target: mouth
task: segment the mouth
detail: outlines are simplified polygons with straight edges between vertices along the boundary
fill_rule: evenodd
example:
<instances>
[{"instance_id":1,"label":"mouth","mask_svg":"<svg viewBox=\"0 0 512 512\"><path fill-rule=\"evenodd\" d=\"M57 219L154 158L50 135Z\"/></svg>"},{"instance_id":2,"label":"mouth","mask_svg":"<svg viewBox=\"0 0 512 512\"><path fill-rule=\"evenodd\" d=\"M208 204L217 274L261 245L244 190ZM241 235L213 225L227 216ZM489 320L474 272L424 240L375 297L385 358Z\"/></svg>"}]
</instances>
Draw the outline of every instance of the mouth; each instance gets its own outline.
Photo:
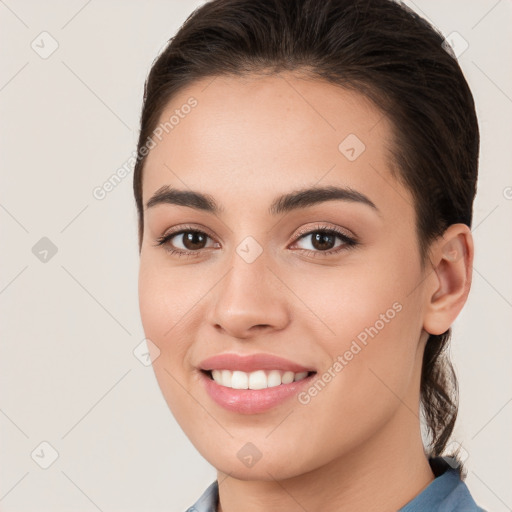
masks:
<instances>
[{"instance_id":1,"label":"mouth","mask_svg":"<svg viewBox=\"0 0 512 512\"><path fill-rule=\"evenodd\" d=\"M290 402L299 392L312 383L316 371L299 372L295 373L289 370L255 370L248 372L236 370L218 369L206 370L202 369L199 373L207 395L218 405L232 413L247 415L265 413Z\"/></svg>"},{"instance_id":2,"label":"mouth","mask_svg":"<svg viewBox=\"0 0 512 512\"><path fill-rule=\"evenodd\" d=\"M312 383L313 377L317 372L314 367L308 367L292 360L268 353L258 353L247 355L228 352L215 355L204 360L197 365L205 391L214 402L229 411L241 414L252 414L263 413L288 402L304 388Z\"/></svg>"},{"instance_id":3,"label":"mouth","mask_svg":"<svg viewBox=\"0 0 512 512\"><path fill-rule=\"evenodd\" d=\"M304 371L300 372L284 371L276 369L263 369L247 372L239 370L216 369L210 370L201 370L202 373L219 385L228 388L240 390L259 390L276 387L289 384L303 380L315 374L317 371Z\"/></svg>"}]
</instances>

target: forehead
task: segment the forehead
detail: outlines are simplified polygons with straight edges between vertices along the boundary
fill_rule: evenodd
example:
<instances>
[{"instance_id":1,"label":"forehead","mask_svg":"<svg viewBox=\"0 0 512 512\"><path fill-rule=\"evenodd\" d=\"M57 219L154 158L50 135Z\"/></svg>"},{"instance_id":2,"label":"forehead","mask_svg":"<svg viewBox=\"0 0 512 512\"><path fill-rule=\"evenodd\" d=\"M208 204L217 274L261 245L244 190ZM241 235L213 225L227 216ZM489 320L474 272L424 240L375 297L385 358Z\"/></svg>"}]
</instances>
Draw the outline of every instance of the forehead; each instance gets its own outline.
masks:
<instances>
[{"instance_id":1,"label":"forehead","mask_svg":"<svg viewBox=\"0 0 512 512\"><path fill-rule=\"evenodd\" d=\"M154 145L146 160L143 181L143 204L165 183L184 189L193 188L216 196L220 194L219 202L228 201L230 197L246 196L249 201L306 186L319 185L340 185L355 188L368 195L383 196L409 195L390 174L390 150L392 143L392 126L381 110L362 94L325 82L289 73L282 73L277 75L240 77L228 76L211 77L193 83L179 92L170 102L160 116L158 136L153 136ZM384 186L386 181L392 185L390 191Z\"/></svg>"}]
</instances>

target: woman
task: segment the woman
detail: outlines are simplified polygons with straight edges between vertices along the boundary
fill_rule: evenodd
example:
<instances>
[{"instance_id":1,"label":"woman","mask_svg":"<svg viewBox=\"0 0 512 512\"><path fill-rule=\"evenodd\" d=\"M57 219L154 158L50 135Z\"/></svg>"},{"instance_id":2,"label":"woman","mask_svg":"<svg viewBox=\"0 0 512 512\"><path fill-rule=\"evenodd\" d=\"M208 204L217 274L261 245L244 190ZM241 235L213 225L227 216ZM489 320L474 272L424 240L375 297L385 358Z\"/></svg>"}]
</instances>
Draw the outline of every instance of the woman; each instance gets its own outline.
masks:
<instances>
[{"instance_id":1,"label":"woman","mask_svg":"<svg viewBox=\"0 0 512 512\"><path fill-rule=\"evenodd\" d=\"M146 83L133 188L138 209L140 261L139 294L141 316L159 386L177 421L201 454L217 469L217 478L190 510L219 512L276 510L371 511L477 511L456 456L442 458L457 415L457 383L445 351L452 324L466 302L471 282L473 244L470 230L477 175L479 135L472 95L457 62L439 33L411 11L389 0L214 0L195 10L154 63Z\"/></svg>"}]
</instances>

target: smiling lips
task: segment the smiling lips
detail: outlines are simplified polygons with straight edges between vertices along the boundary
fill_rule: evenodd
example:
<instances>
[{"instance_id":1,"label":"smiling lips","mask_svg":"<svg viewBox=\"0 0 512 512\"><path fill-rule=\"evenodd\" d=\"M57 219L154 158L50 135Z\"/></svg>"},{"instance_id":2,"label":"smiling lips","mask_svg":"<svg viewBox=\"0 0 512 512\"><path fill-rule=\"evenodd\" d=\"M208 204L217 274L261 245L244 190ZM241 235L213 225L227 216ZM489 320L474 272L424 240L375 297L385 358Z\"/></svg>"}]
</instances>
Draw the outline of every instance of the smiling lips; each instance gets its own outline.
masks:
<instances>
[{"instance_id":1,"label":"smiling lips","mask_svg":"<svg viewBox=\"0 0 512 512\"><path fill-rule=\"evenodd\" d=\"M231 353L227 353L211 357L201 362L199 368L203 375L203 382L209 395L216 403L229 410L244 414L251 414L265 411L277 405L296 393L316 372L315 370L282 358L268 354L257 354L249 356L242 356Z\"/></svg>"}]
</instances>

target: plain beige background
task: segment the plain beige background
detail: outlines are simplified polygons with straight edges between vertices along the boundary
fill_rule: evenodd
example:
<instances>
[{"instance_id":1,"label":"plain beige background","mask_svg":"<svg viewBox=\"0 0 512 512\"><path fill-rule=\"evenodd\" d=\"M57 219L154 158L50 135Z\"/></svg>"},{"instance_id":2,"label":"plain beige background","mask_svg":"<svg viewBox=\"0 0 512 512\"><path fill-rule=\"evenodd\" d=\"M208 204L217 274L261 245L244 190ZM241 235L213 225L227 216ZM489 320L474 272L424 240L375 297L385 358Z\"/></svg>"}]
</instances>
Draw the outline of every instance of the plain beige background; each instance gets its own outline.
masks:
<instances>
[{"instance_id":1,"label":"plain beige background","mask_svg":"<svg viewBox=\"0 0 512 512\"><path fill-rule=\"evenodd\" d=\"M132 171L100 201L92 193L129 160L135 150L144 79L155 56L200 1L133 1L110 0L34 1L0 0L0 153L1 157L0 212L2 245L0 275L1 339L0 379L0 511L179 511L191 506L216 475L177 426L163 399L150 366L143 365L144 335L138 312L137 285L138 260L135 206L132 195ZM481 158L479 188L474 210L475 261L473 286L469 301L454 326L452 352L461 387L460 413L454 436L467 455L468 485L479 505L496 512L512 510L511 469L512 376L510 370L512 313L512 243L510 232L512 213L512 74L510 69L512 6L511 0L417 0L406 2L451 37L476 101L481 131Z\"/></svg>"}]
</instances>

